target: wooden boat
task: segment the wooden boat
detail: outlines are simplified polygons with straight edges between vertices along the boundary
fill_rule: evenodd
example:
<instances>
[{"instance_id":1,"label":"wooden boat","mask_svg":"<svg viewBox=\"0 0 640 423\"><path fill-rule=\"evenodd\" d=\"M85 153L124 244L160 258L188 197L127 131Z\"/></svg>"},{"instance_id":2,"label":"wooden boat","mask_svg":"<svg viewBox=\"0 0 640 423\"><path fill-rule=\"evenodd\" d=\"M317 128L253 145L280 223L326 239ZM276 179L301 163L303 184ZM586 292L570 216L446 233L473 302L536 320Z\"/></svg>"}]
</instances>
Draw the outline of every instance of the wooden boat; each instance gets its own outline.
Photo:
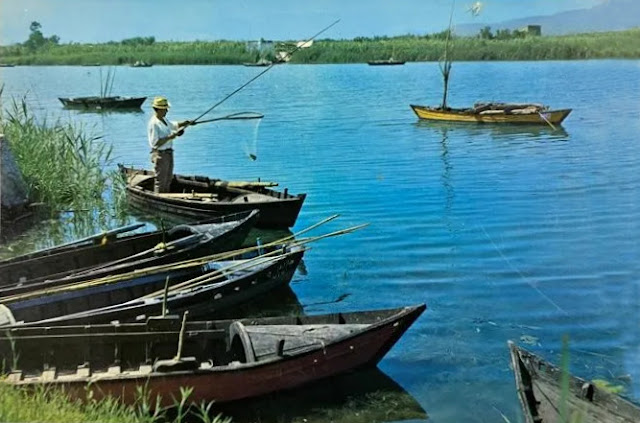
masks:
<instances>
[{"instance_id":1,"label":"wooden boat","mask_svg":"<svg viewBox=\"0 0 640 423\"><path fill-rule=\"evenodd\" d=\"M59 279L74 274L91 274L94 278L108 274L95 268L100 266L111 274L123 273L136 268L158 265L235 249L240 246L257 220L259 212L255 209L190 224L178 225L168 229L164 234L162 230L125 235L114 233L90 237L86 240L64 246L58 246L0 261L0 297L7 294L7 288L13 293L26 291L43 281ZM84 276L75 279L85 279L88 277ZM72 282L68 278L65 283Z\"/></svg>"},{"instance_id":2,"label":"wooden boat","mask_svg":"<svg viewBox=\"0 0 640 423\"><path fill-rule=\"evenodd\" d=\"M291 195L286 188L283 193L266 187L278 184L267 182L245 182L237 183L200 176L192 176L174 175L170 193L155 193L153 189L155 176L154 172L141 169L136 169L119 165L120 171L127 180L126 190L129 203L134 207L141 210L170 215L192 220L204 219L215 215L235 213L255 208L261 212L256 227L275 229L285 229L294 225L307 194Z\"/></svg>"},{"instance_id":3,"label":"wooden boat","mask_svg":"<svg viewBox=\"0 0 640 423\"><path fill-rule=\"evenodd\" d=\"M561 369L543 360L539 357L517 346L513 342L509 342L511 361L515 376L516 386L526 423L553 423L565 421L574 421L582 423L640 423L640 406L632 403L619 396L601 389L591 382L566 374L566 370ZM563 393L562 380L564 376L568 376L568 392ZM566 411L566 416L562 416L560 411L563 407Z\"/></svg>"},{"instance_id":4,"label":"wooden boat","mask_svg":"<svg viewBox=\"0 0 640 423\"><path fill-rule=\"evenodd\" d=\"M367 63L372 66L396 65L403 65L407 62L404 61L396 60L392 58L384 60L378 60L368 61Z\"/></svg>"},{"instance_id":5,"label":"wooden boat","mask_svg":"<svg viewBox=\"0 0 640 423\"><path fill-rule=\"evenodd\" d=\"M436 121L488 123L548 124L559 125L570 113L572 109L551 110L546 106L531 104L492 103L488 104L484 103L478 103L471 108L465 109L461 109L433 107L414 105L410 105L413 110L420 119Z\"/></svg>"},{"instance_id":6,"label":"wooden boat","mask_svg":"<svg viewBox=\"0 0 640 423\"><path fill-rule=\"evenodd\" d=\"M0 63L0 67L14 67L16 66L12 64L8 64Z\"/></svg>"},{"instance_id":7,"label":"wooden boat","mask_svg":"<svg viewBox=\"0 0 640 423\"><path fill-rule=\"evenodd\" d=\"M109 395L128 403L134 402L141 387L150 395L152 404L159 395L163 406L172 405L173 398L179 398L180 387L193 387L190 402L212 401L225 403L298 387L307 383L361 368L375 366L425 309L425 304L402 308L309 316L295 316L181 323L179 318L150 319L146 323L55 327L14 327L0 333L0 356L6 363L14 363L12 358L19 357L16 368L1 382L17 386L63 388L67 394L79 399L85 399L90 390L93 398L98 400Z\"/></svg>"},{"instance_id":8,"label":"wooden boat","mask_svg":"<svg viewBox=\"0 0 640 423\"><path fill-rule=\"evenodd\" d=\"M120 275L50 287L8 296L0 297L0 326L17 324L44 323L52 325L102 323L113 321L131 321L146 316L162 314L163 302L173 312L188 310L195 316L209 316L253 299L274 289L288 285L304 253L304 248L293 246L248 259L242 259L240 254L223 259L209 258L138 270Z\"/></svg>"},{"instance_id":9,"label":"wooden boat","mask_svg":"<svg viewBox=\"0 0 640 423\"><path fill-rule=\"evenodd\" d=\"M137 61L132 64L131 63L131 67L149 67L153 66L152 64L147 62L141 61Z\"/></svg>"},{"instance_id":10,"label":"wooden boat","mask_svg":"<svg viewBox=\"0 0 640 423\"><path fill-rule=\"evenodd\" d=\"M253 67L267 67L272 65L274 63L270 61L265 59L261 59L257 62L253 63L243 63L244 66Z\"/></svg>"},{"instance_id":11,"label":"wooden boat","mask_svg":"<svg viewBox=\"0 0 640 423\"><path fill-rule=\"evenodd\" d=\"M65 98L59 98L64 107L86 109L106 110L117 109L139 109L146 99L146 97L132 97L112 96L108 97L96 96L91 96L87 97Z\"/></svg>"}]
</instances>

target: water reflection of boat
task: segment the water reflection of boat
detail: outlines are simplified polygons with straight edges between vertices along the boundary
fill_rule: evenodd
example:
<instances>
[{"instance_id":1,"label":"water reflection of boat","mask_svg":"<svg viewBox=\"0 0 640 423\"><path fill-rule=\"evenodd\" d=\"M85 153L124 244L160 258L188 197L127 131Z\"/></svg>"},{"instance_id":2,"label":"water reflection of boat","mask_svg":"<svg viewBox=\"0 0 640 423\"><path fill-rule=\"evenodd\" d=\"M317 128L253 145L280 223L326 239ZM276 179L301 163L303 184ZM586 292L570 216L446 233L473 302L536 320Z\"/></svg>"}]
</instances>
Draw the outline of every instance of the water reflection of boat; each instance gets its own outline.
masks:
<instances>
[{"instance_id":1,"label":"water reflection of boat","mask_svg":"<svg viewBox=\"0 0 640 423\"><path fill-rule=\"evenodd\" d=\"M306 386L302 389L272 394L261 398L222 405L214 405L215 411L232 418L235 423L271 422L290 423L296 422L319 423L331 422L335 423L372 422L427 421L427 413L416 399L389 376L377 368L370 368L335 377Z\"/></svg>"},{"instance_id":2,"label":"water reflection of boat","mask_svg":"<svg viewBox=\"0 0 640 423\"><path fill-rule=\"evenodd\" d=\"M509 342L512 368L514 372L518 394L526 423L545 423L549 422L572 421L584 423L635 423L640 422L640 406L632 403L619 396L599 387L594 383L569 375L567 369L562 369L543 360L539 357ZM566 377L566 384L563 388L563 381Z\"/></svg>"},{"instance_id":3,"label":"water reflection of boat","mask_svg":"<svg viewBox=\"0 0 640 423\"><path fill-rule=\"evenodd\" d=\"M508 138L516 136L523 136L532 138L547 139L565 139L569 137L568 132L561 126L556 126L554 129L547 125L528 124L510 125L487 124L477 125L469 125L465 123L457 122L431 121L420 120L416 122L416 127L433 129L439 132L455 132L457 131L469 133L471 135L490 135L495 138Z\"/></svg>"}]
</instances>

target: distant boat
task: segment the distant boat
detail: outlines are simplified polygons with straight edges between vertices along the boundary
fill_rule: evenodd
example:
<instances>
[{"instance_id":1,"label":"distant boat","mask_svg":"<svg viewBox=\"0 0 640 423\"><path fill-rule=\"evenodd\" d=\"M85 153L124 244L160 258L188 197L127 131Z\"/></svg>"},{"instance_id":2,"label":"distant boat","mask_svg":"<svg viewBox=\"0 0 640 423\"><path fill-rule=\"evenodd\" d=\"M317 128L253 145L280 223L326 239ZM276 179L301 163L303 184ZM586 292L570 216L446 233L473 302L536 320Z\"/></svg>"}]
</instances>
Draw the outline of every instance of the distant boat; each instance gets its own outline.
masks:
<instances>
[{"instance_id":1,"label":"distant boat","mask_svg":"<svg viewBox=\"0 0 640 423\"><path fill-rule=\"evenodd\" d=\"M6 64L0 63L0 67L15 67L15 65L11 64Z\"/></svg>"},{"instance_id":2,"label":"distant boat","mask_svg":"<svg viewBox=\"0 0 640 423\"><path fill-rule=\"evenodd\" d=\"M389 65L403 65L407 62L404 61L396 60L392 58L385 60L378 60L368 61L367 63L372 66Z\"/></svg>"},{"instance_id":3,"label":"distant boat","mask_svg":"<svg viewBox=\"0 0 640 423\"><path fill-rule=\"evenodd\" d=\"M116 109L139 109L146 99L146 97L128 97L114 96L110 97L91 96L87 97L65 98L59 98L59 99L65 107L72 108L101 110Z\"/></svg>"},{"instance_id":4,"label":"distant boat","mask_svg":"<svg viewBox=\"0 0 640 423\"><path fill-rule=\"evenodd\" d=\"M99 63L91 63L87 64L83 64L80 66L101 66L101 64Z\"/></svg>"},{"instance_id":5,"label":"distant boat","mask_svg":"<svg viewBox=\"0 0 640 423\"><path fill-rule=\"evenodd\" d=\"M265 59L260 59L258 62L254 63L243 63L244 66L263 67L271 66L274 63L270 61Z\"/></svg>"},{"instance_id":6,"label":"distant boat","mask_svg":"<svg viewBox=\"0 0 640 423\"><path fill-rule=\"evenodd\" d=\"M137 61L132 64L131 63L131 67L149 67L153 66L152 64L147 62L141 61Z\"/></svg>"},{"instance_id":7,"label":"distant boat","mask_svg":"<svg viewBox=\"0 0 640 423\"><path fill-rule=\"evenodd\" d=\"M515 123L538 124L560 124L570 113L573 109L565 109L551 110L548 106L537 104L503 103L476 103L472 108L447 108L409 105L420 119L436 121L462 122L481 123Z\"/></svg>"}]
</instances>

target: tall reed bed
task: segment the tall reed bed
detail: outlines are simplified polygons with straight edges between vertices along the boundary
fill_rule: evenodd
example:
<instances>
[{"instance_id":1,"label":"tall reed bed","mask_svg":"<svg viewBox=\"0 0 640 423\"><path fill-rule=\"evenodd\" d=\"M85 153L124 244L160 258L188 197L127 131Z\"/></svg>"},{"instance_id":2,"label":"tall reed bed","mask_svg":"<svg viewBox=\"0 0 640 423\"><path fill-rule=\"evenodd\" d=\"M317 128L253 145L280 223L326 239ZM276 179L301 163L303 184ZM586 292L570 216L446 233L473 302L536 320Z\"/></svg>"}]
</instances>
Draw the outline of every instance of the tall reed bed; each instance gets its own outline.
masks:
<instances>
[{"instance_id":1,"label":"tall reed bed","mask_svg":"<svg viewBox=\"0 0 640 423\"><path fill-rule=\"evenodd\" d=\"M88 135L84 128L75 124L56 121L50 124L46 119L38 120L30 110L24 97L20 100L12 99L7 109L0 111L0 131L6 134L13 154L19 166L28 187L31 201L43 203L53 210L76 209L85 209L102 201L103 195L108 188L111 175L105 168L111 165L111 146L100 142L101 137Z\"/></svg>"},{"instance_id":2,"label":"tall reed bed","mask_svg":"<svg viewBox=\"0 0 640 423\"><path fill-rule=\"evenodd\" d=\"M21 45L0 46L0 62L24 65L75 65L99 63L105 65L116 65L132 63L139 60L156 64L238 64L257 61L257 52L248 48L244 42L220 40L222 41L161 42L133 45L114 42L99 44L77 44L51 45L35 52ZM499 60L555 60L617 58L640 58L640 29L615 32L579 34L562 36L533 36L516 39L481 39L477 37L454 37L453 49L455 60L464 61ZM438 61L441 57L445 41L442 37L430 35L409 35L394 37L361 38L350 40L317 40L311 48L301 49L293 55L292 63L362 63L370 60L394 58L409 61ZM276 50L288 51L292 48L279 48L278 44L293 46L294 42L276 43Z\"/></svg>"},{"instance_id":3,"label":"tall reed bed","mask_svg":"<svg viewBox=\"0 0 640 423\"><path fill-rule=\"evenodd\" d=\"M212 403L188 406L187 400L191 389L181 389L180 400L175 400L175 406L168 409L157 407L147 399L142 390L138 391L138 399L134 405L128 406L111 397L99 400L93 399L89 394L87 399L83 402L71 400L62 390L44 386L33 390L3 384L0 378L0 421L7 422L26 422L69 423L73 422L130 423L154 423L158 422L171 423L193 422L212 423L228 423L232 421L219 415L213 415L211 408Z\"/></svg>"}]
</instances>

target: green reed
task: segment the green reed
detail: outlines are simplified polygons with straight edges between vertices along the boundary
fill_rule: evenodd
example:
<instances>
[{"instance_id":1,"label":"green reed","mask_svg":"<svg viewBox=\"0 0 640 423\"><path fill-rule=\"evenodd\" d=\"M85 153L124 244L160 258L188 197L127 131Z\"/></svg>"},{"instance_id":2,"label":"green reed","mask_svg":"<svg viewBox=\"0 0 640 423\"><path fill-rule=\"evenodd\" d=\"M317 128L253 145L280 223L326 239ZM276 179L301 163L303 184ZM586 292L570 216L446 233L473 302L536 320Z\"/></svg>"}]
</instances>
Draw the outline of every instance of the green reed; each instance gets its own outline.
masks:
<instances>
[{"instance_id":1,"label":"green reed","mask_svg":"<svg viewBox=\"0 0 640 423\"><path fill-rule=\"evenodd\" d=\"M6 135L9 144L27 185L31 202L43 203L55 213L64 210L88 210L98 205L103 201L103 194L109 185L110 175L105 169L111 164L111 146L100 141L101 137L87 135L83 126L57 121L50 124L46 119L38 120L29 109L26 101L23 97L21 100L11 100L9 107L0 114L0 131Z\"/></svg>"},{"instance_id":2,"label":"green reed","mask_svg":"<svg viewBox=\"0 0 640 423\"><path fill-rule=\"evenodd\" d=\"M138 60L156 64L237 64L256 61L259 55L256 51L248 49L245 42L220 40L221 41L156 42L149 44L124 44L117 41L99 44L82 44L76 43L53 45L34 51L20 45L0 46L0 62L21 65L76 65L87 64L120 65L132 63ZM478 37L453 37L453 53L456 61L508 60L554 60L620 58L640 58L640 29L613 32L579 34L560 36L531 36L515 39L482 39ZM392 37L359 38L351 40L317 40L312 47L299 50L292 57L293 63L361 63L372 60L393 58L408 61L439 61L444 50L445 38L437 35L412 35ZM276 41L274 51L291 51L294 43L287 41L280 43Z\"/></svg>"},{"instance_id":3,"label":"green reed","mask_svg":"<svg viewBox=\"0 0 640 423\"><path fill-rule=\"evenodd\" d=\"M0 377L0 421L23 422L93 422L107 423L111 422L150 423L162 422L169 423L180 423L186 421L208 423L230 423L230 419L211 414L211 403L205 403L195 406L186 406L187 399L192 390L186 388L181 390L179 399L174 400L174 406L169 408L163 408L159 406L159 398L150 402L149 397L143 388L139 388L136 394L136 402L132 405L126 405L112 397L103 398L99 400L93 398L91 391L87 389L87 398L83 401L71 399L63 390L44 385L31 389L4 384Z\"/></svg>"}]
</instances>

